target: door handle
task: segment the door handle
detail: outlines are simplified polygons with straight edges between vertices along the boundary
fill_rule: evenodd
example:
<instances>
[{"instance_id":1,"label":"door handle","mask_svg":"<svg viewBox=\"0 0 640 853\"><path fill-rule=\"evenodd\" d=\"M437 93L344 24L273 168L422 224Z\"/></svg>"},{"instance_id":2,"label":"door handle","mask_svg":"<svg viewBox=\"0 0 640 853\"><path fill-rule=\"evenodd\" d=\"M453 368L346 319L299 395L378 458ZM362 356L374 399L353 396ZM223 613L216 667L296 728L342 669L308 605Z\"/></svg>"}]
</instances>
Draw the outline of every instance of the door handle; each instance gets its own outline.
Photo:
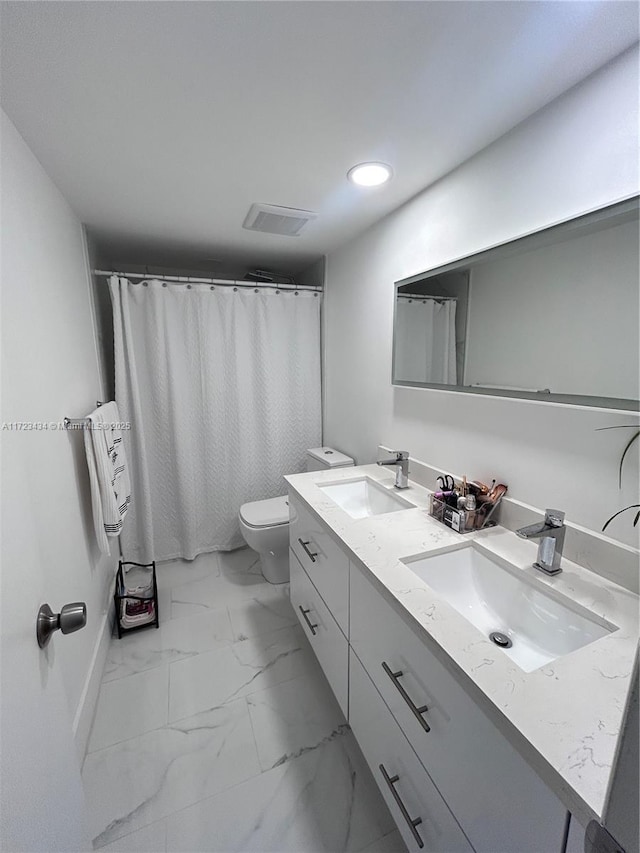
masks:
<instances>
[{"instance_id":1,"label":"door handle","mask_svg":"<svg viewBox=\"0 0 640 853\"><path fill-rule=\"evenodd\" d=\"M319 555L310 551L307 546L310 544L310 540L304 541L300 538L298 538L298 541L311 561L313 562L317 561L314 559Z\"/></svg>"},{"instance_id":2,"label":"door handle","mask_svg":"<svg viewBox=\"0 0 640 853\"><path fill-rule=\"evenodd\" d=\"M426 732L430 732L430 727L422 715L428 711L428 707L424 705L417 707L399 681L399 678L403 675L402 671L393 672L386 662L382 661L382 665L383 669L392 681L402 697L405 701L416 718Z\"/></svg>"},{"instance_id":3,"label":"door handle","mask_svg":"<svg viewBox=\"0 0 640 853\"><path fill-rule=\"evenodd\" d=\"M299 609L302 614L304 619L308 626L311 631L312 635L316 636L316 631L315 629L319 626L316 624L312 624L307 615L312 610L308 609L304 609L300 604Z\"/></svg>"},{"instance_id":4,"label":"door handle","mask_svg":"<svg viewBox=\"0 0 640 853\"><path fill-rule=\"evenodd\" d=\"M49 642L54 632L59 629L64 634L72 633L81 629L86 625L87 615L86 603L82 602L75 602L64 605L59 614L55 614L47 603L43 604L38 611L36 629L37 642L40 648L45 648Z\"/></svg>"},{"instance_id":5,"label":"door handle","mask_svg":"<svg viewBox=\"0 0 640 853\"><path fill-rule=\"evenodd\" d=\"M383 764L379 764L379 768L399 809L408 825L411 832L419 848L424 848L424 843L421 837L415 828L423 822L421 817L412 819L398 792L395 788L395 784L398 782L400 777L397 774L390 778Z\"/></svg>"}]
</instances>

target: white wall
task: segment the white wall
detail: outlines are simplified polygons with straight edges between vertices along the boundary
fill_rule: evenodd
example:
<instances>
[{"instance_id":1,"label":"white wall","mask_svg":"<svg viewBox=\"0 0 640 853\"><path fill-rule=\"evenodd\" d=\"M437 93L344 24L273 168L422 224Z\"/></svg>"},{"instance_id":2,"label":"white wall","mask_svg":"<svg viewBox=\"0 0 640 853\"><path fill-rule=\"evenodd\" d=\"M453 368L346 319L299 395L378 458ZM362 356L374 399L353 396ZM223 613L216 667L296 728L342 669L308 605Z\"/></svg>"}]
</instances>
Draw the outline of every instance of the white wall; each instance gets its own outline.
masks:
<instances>
[{"instance_id":1,"label":"white wall","mask_svg":"<svg viewBox=\"0 0 640 853\"><path fill-rule=\"evenodd\" d=\"M554 393L596 396L638 400L639 382L638 325L639 313L638 220L508 258L478 265L472 270L465 384L489 384L537 389L550 388Z\"/></svg>"},{"instance_id":2,"label":"white wall","mask_svg":"<svg viewBox=\"0 0 640 853\"><path fill-rule=\"evenodd\" d=\"M320 287L324 287L325 279L325 257L323 256L312 264L296 275L296 280L300 283Z\"/></svg>"},{"instance_id":3,"label":"white wall","mask_svg":"<svg viewBox=\"0 0 640 853\"><path fill-rule=\"evenodd\" d=\"M65 416L83 417L104 393L98 365L83 227L6 116L2 115L2 421L61 422ZM102 557L95 544L82 432L47 429L39 431L2 431L2 451L19 459L32 499L32 518L28 519L37 531L37 548L46 570L46 582L40 593L42 602L47 601L56 612L66 602L82 600L88 605L88 626L77 634L56 637L54 661L61 671L72 719L84 730L77 735L83 740L90 719L78 719L79 710L91 711L91 695L84 694L94 655L103 636L108 599L117 557ZM28 564L2 565L3 574L28 572ZM23 538L24 531L4 528L3 537ZM14 609L22 606L21 600L1 603Z\"/></svg>"},{"instance_id":4,"label":"white wall","mask_svg":"<svg viewBox=\"0 0 640 853\"><path fill-rule=\"evenodd\" d=\"M107 278L103 276L98 276L91 273L92 298L95 315L95 325L99 355L99 362L104 392L104 399L115 399L114 333L111 298ZM107 270L116 268L105 263L99 248L90 233L86 233L86 237L90 271L101 269Z\"/></svg>"},{"instance_id":5,"label":"white wall","mask_svg":"<svg viewBox=\"0 0 640 853\"><path fill-rule=\"evenodd\" d=\"M595 432L596 427L637 422L637 417L541 403L398 387L390 385L394 282L638 192L638 52L633 48L506 135L327 259L325 313L325 442L365 462L373 460L378 443L409 449L414 457L451 472L507 481L512 496L537 507L554 506L565 509L569 521L598 530L611 512L636 501L637 453L626 469L623 492L617 491L617 460L629 431ZM621 518L609 528L612 536L637 545L630 518Z\"/></svg>"}]
</instances>

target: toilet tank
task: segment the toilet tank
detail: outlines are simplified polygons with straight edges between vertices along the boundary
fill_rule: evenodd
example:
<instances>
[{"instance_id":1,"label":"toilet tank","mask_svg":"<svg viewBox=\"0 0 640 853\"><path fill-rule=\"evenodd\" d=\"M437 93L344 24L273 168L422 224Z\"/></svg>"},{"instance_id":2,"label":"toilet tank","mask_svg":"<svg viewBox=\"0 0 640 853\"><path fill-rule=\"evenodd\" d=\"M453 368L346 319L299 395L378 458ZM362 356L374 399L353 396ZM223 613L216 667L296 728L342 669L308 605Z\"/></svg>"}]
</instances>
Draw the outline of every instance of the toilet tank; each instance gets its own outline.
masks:
<instances>
[{"instance_id":1,"label":"toilet tank","mask_svg":"<svg viewBox=\"0 0 640 853\"><path fill-rule=\"evenodd\" d=\"M313 471L325 469L349 467L354 465L354 460L342 453L329 447L320 447L307 450L306 459L307 459L306 468L307 471Z\"/></svg>"}]
</instances>

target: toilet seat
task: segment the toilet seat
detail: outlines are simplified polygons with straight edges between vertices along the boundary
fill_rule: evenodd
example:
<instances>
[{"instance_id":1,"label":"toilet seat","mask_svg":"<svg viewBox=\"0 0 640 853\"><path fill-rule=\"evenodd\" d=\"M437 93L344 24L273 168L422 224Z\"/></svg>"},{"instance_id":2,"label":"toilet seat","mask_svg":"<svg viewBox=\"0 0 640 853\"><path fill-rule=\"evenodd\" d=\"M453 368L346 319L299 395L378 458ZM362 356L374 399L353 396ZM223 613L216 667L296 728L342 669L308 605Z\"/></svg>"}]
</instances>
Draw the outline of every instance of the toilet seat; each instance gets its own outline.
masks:
<instances>
[{"instance_id":1,"label":"toilet seat","mask_svg":"<svg viewBox=\"0 0 640 853\"><path fill-rule=\"evenodd\" d=\"M258 529L283 525L288 525L289 521L289 510L288 495L275 498L246 503L241 506L239 512L241 520L249 527Z\"/></svg>"}]
</instances>

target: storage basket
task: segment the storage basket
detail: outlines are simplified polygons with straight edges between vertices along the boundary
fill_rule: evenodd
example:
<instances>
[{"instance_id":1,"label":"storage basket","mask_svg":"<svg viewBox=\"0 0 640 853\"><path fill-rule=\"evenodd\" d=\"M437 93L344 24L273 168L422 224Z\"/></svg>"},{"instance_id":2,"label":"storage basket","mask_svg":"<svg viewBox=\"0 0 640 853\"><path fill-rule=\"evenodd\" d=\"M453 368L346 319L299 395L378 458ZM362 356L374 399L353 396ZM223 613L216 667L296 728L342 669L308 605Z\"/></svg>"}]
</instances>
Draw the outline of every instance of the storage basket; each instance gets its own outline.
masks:
<instances>
[{"instance_id":1,"label":"storage basket","mask_svg":"<svg viewBox=\"0 0 640 853\"><path fill-rule=\"evenodd\" d=\"M462 534L472 532L497 525L497 510L501 502L501 496L485 514L482 510L482 504L478 504L477 509L473 511L451 507L431 494L429 512L431 516L448 527Z\"/></svg>"},{"instance_id":2,"label":"storage basket","mask_svg":"<svg viewBox=\"0 0 640 853\"><path fill-rule=\"evenodd\" d=\"M149 564L144 564L120 561L116 577L114 597L118 638L122 638L123 634L150 627L159 627L159 619L156 568L155 561Z\"/></svg>"}]
</instances>

